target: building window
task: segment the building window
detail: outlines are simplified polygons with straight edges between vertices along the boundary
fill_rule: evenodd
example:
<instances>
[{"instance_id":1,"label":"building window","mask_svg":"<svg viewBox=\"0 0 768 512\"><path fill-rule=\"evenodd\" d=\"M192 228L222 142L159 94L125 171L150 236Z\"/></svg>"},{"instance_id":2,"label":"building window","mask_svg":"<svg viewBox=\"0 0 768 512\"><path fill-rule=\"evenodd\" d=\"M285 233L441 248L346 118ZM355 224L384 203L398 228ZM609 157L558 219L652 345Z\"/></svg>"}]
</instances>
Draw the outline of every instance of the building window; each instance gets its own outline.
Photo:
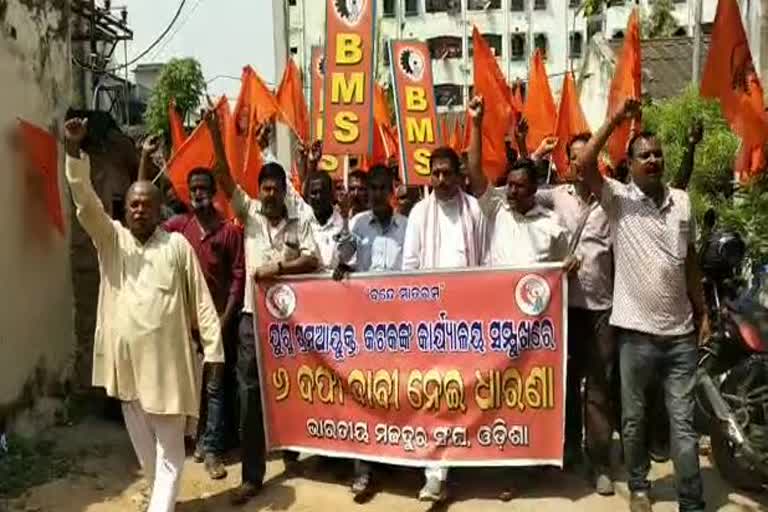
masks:
<instances>
[{"instance_id":1,"label":"building window","mask_svg":"<svg viewBox=\"0 0 768 512\"><path fill-rule=\"evenodd\" d=\"M608 7L613 7L624 6L625 4L625 0L609 0L608 5Z\"/></svg>"},{"instance_id":2,"label":"building window","mask_svg":"<svg viewBox=\"0 0 768 512\"><path fill-rule=\"evenodd\" d=\"M612 39L616 40L620 40L624 39L624 33L622 30L618 30L614 32L611 38Z\"/></svg>"},{"instance_id":3,"label":"building window","mask_svg":"<svg viewBox=\"0 0 768 512\"><path fill-rule=\"evenodd\" d=\"M580 5L580 0L569 0L569 8L578 8Z\"/></svg>"},{"instance_id":4,"label":"building window","mask_svg":"<svg viewBox=\"0 0 768 512\"><path fill-rule=\"evenodd\" d=\"M525 11L525 0L510 0L511 11L516 12L521 12Z\"/></svg>"},{"instance_id":5,"label":"building window","mask_svg":"<svg viewBox=\"0 0 768 512\"><path fill-rule=\"evenodd\" d=\"M396 14L396 0L383 0L383 13L384 17L394 17Z\"/></svg>"},{"instance_id":6,"label":"building window","mask_svg":"<svg viewBox=\"0 0 768 512\"><path fill-rule=\"evenodd\" d=\"M460 37L448 36L441 36L429 39L428 38L427 42L431 58L435 60L462 58L463 54L462 41Z\"/></svg>"},{"instance_id":7,"label":"building window","mask_svg":"<svg viewBox=\"0 0 768 512\"><path fill-rule=\"evenodd\" d=\"M546 35L542 33L534 35L534 48L540 51L543 59L546 60L548 55L548 40Z\"/></svg>"},{"instance_id":8,"label":"building window","mask_svg":"<svg viewBox=\"0 0 768 512\"><path fill-rule=\"evenodd\" d=\"M292 7L297 5L297 0L289 0L288 3L289 6L293 6Z\"/></svg>"},{"instance_id":9,"label":"building window","mask_svg":"<svg viewBox=\"0 0 768 512\"><path fill-rule=\"evenodd\" d=\"M501 0L468 0L468 10L480 10L501 9Z\"/></svg>"},{"instance_id":10,"label":"building window","mask_svg":"<svg viewBox=\"0 0 768 512\"><path fill-rule=\"evenodd\" d=\"M291 45L290 50L291 55L297 55L298 53L298 47L294 46L292 46Z\"/></svg>"},{"instance_id":11,"label":"building window","mask_svg":"<svg viewBox=\"0 0 768 512\"><path fill-rule=\"evenodd\" d=\"M502 39L501 35L495 34L483 34L482 36L490 47L495 57L501 57L502 49ZM468 38L468 43L469 55L471 58L474 54L473 43L472 38Z\"/></svg>"},{"instance_id":12,"label":"building window","mask_svg":"<svg viewBox=\"0 0 768 512\"><path fill-rule=\"evenodd\" d=\"M547 8L547 1L545 0L534 0L534 9L537 10L546 10Z\"/></svg>"},{"instance_id":13,"label":"building window","mask_svg":"<svg viewBox=\"0 0 768 512\"><path fill-rule=\"evenodd\" d=\"M688 35L685 27L680 27L673 33L673 37L685 37Z\"/></svg>"},{"instance_id":14,"label":"building window","mask_svg":"<svg viewBox=\"0 0 768 512\"><path fill-rule=\"evenodd\" d=\"M587 40L590 41L594 35L602 31L602 20L598 19L589 20L587 24Z\"/></svg>"},{"instance_id":15,"label":"building window","mask_svg":"<svg viewBox=\"0 0 768 512\"><path fill-rule=\"evenodd\" d=\"M418 5L418 0L405 0L405 16L414 16L419 14Z\"/></svg>"},{"instance_id":16,"label":"building window","mask_svg":"<svg viewBox=\"0 0 768 512\"><path fill-rule=\"evenodd\" d=\"M571 32L570 37L570 57L574 59L578 59L582 57L583 51L583 33L576 31L578 32Z\"/></svg>"},{"instance_id":17,"label":"building window","mask_svg":"<svg viewBox=\"0 0 768 512\"><path fill-rule=\"evenodd\" d=\"M425 8L428 13L446 12L452 14L457 14L461 12L461 0L426 0Z\"/></svg>"},{"instance_id":18,"label":"building window","mask_svg":"<svg viewBox=\"0 0 768 512\"><path fill-rule=\"evenodd\" d=\"M526 60L526 34L512 34L511 37L511 57L510 57L512 61L522 61Z\"/></svg>"},{"instance_id":19,"label":"building window","mask_svg":"<svg viewBox=\"0 0 768 512\"><path fill-rule=\"evenodd\" d=\"M382 47L383 55L383 61L385 66L389 66L390 62L390 50L389 41L388 39L383 41L383 49Z\"/></svg>"},{"instance_id":20,"label":"building window","mask_svg":"<svg viewBox=\"0 0 768 512\"><path fill-rule=\"evenodd\" d=\"M455 106L459 106L463 104L462 89L461 85L451 84L441 84L435 86L434 90L435 90L436 105L444 107Z\"/></svg>"}]
</instances>

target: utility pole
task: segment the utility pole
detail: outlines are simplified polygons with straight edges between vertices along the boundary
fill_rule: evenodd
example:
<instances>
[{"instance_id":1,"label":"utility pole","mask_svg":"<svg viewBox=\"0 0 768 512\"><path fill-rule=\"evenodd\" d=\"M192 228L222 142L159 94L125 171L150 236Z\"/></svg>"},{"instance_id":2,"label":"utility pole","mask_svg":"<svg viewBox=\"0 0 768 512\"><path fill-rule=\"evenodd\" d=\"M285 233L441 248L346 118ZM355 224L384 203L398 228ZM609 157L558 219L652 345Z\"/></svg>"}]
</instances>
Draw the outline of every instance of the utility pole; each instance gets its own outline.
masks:
<instances>
[{"instance_id":1,"label":"utility pole","mask_svg":"<svg viewBox=\"0 0 768 512\"><path fill-rule=\"evenodd\" d=\"M701 75L701 62L702 32L701 28L702 14L702 0L694 0L694 18L693 37L692 82L698 86Z\"/></svg>"}]
</instances>

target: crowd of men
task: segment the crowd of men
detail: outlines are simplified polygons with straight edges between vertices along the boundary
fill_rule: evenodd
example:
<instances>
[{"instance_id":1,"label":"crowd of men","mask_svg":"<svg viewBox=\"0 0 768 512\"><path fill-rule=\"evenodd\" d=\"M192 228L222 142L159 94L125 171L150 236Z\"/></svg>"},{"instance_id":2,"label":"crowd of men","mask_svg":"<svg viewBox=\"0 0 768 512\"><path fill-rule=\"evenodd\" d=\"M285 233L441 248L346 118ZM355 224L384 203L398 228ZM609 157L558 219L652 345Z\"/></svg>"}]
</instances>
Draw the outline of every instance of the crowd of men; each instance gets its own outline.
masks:
<instances>
[{"instance_id":1,"label":"crowd of men","mask_svg":"<svg viewBox=\"0 0 768 512\"><path fill-rule=\"evenodd\" d=\"M561 173L560 184L539 188L539 171L556 142L548 138L529 159L520 144L521 158L512 153L504 183L489 183L482 167L483 98L475 97L468 106L473 128L466 159L444 146L431 153L431 191L414 205L411 192L395 186L395 173L383 165L350 174L346 190L337 190L328 173L317 170L322 150L320 143L300 150L301 190L295 190L282 167L264 146L264 164L258 176L259 198L251 198L232 178L215 109L205 115L217 155L213 169L193 169L188 176L190 210L162 221L163 195L144 175L127 191L125 223L110 219L90 184L89 156L81 148L88 122L73 118L66 123L67 175L80 222L91 237L99 255L101 283L95 344L93 383L121 401L127 430L150 487L148 512L173 511L185 458L185 419L200 416L195 456L214 480L227 476L223 458L234 420L238 417L243 482L232 494L233 503L244 504L261 490L267 464L254 328L254 282L319 271L331 272L339 280L348 273L503 266L562 261L569 278L569 312L565 468L578 464L585 450L596 492L612 496L611 446L614 430L621 433L633 512L650 511L649 398L660 385L669 419L671 448L681 512L704 512L691 382L696 368L698 340L707 336L708 324L694 248L695 224L688 194L663 183L664 157L660 142L652 133L634 133L627 147L628 181L603 176L597 167L601 150L617 125L640 114L639 102L631 100L595 134L581 134L568 142L569 169ZM425 467L425 481L418 499L436 502L446 499L447 466ZM370 463L355 460L352 490L357 497L370 491L375 470ZM214 197L222 191L239 222L237 226L214 208ZM299 471L298 453L283 453L286 471ZM143 146L142 169L155 146L152 139ZM198 372L200 354L204 362L203 387Z\"/></svg>"}]
</instances>

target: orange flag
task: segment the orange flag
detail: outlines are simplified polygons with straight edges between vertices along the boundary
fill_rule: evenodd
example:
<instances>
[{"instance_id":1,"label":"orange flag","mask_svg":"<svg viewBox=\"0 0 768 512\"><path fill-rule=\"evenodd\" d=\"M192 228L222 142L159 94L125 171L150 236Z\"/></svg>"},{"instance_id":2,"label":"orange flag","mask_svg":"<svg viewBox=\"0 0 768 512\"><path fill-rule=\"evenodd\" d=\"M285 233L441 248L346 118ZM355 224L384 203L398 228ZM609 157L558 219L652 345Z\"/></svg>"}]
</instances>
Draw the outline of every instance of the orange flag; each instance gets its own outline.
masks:
<instances>
[{"instance_id":1,"label":"orange flag","mask_svg":"<svg viewBox=\"0 0 768 512\"><path fill-rule=\"evenodd\" d=\"M506 152L504 141L512 121L513 112L510 103L511 93L491 49L476 27L473 28L474 66L474 81L475 93L483 96L485 108L482 130L483 158L482 166L484 171L490 180L494 182L506 172L507 164ZM469 145L467 137L471 125L471 121L467 116L465 130L465 147Z\"/></svg>"},{"instance_id":2,"label":"orange flag","mask_svg":"<svg viewBox=\"0 0 768 512\"><path fill-rule=\"evenodd\" d=\"M167 165L167 174L178 198L183 202L188 205L190 201L187 179L190 172L196 168L202 167L210 169L214 166L216 158L210 131L205 122L201 122L178 150L172 156ZM231 122L228 100L223 96L215 106L221 123L223 127ZM219 190L214 199L214 204L218 210L228 218L234 217L223 191Z\"/></svg>"},{"instance_id":3,"label":"orange flag","mask_svg":"<svg viewBox=\"0 0 768 512\"><path fill-rule=\"evenodd\" d=\"M523 112L524 108L524 103L522 95L521 87L517 86L519 87L514 87L511 93L511 104L513 108L519 112Z\"/></svg>"},{"instance_id":4,"label":"orange flag","mask_svg":"<svg viewBox=\"0 0 768 512\"><path fill-rule=\"evenodd\" d=\"M42 181L42 187L46 209L51 222L61 234L64 234L64 223L58 184L58 145L56 139L50 132L18 118L18 131L21 141L23 154L31 170L39 173L39 177Z\"/></svg>"},{"instance_id":5,"label":"orange flag","mask_svg":"<svg viewBox=\"0 0 768 512\"><path fill-rule=\"evenodd\" d=\"M712 35L710 50L704 70L701 86L701 96L718 99L724 116L728 121L732 129L742 140L742 149L736 161L735 171L741 181L745 181L761 169L764 158L762 148L768 138L768 124L764 111L763 90L755 69L742 21L738 3L734 0L719 0Z\"/></svg>"},{"instance_id":6,"label":"orange flag","mask_svg":"<svg viewBox=\"0 0 768 512\"><path fill-rule=\"evenodd\" d=\"M186 139L186 134L181 116L176 108L175 101L171 100L168 108L168 112L170 127L170 132L173 152L178 150Z\"/></svg>"},{"instance_id":7,"label":"orange flag","mask_svg":"<svg viewBox=\"0 0 768 512\"><path fill-rule=\"evenodd\" d=\"M641 87L642 83L641 66L640 32L638 10L634 9L629 19L623 46L618 59L613 79L610 86L608 102L607 118L612 118L622 107L625 101L630 98L641 99ZM625 158L632 127L632 121L628 120L617 126L605 146L614 168Z\"/></svg>"},{"instance_id":8,"label":"orange flag","mask_svg":"<svg viewBox=\"0 0 768 512\"><path fill-rule=\"evenodd\" d=\"M240 95L236 104L233 119L236 144L233 153L235 181L252 197L256 197L258 193L258 174L262 166L261 151L255 139L256 130L260 124L272 121L280 109L274 96L263 81L250 66L245 66L242 74Z\"/></svg>"},{"instance_id":9,"label":"orange flag","mask_svg":"<svg viewBox=\"0 0 768 512\"><path fill-rule=\"evenodd\" d=\"M527 142L529 151L535 150L545 137L553 136L557 114L557 110L550 87L546 70L540 50L536 50L532 58L530 67L526 101L523 112L529 127Z\"/></svg>"},{"instance_id":10,"label":"orange flag","mask_svg":"<svg viewBox=\"0 0 768 512\"><path fill-rule=\"evenodd\" d=\"M276 96L278 105L280 110L279 114L279 118L288 125L302 142L306 143L309 138L309 112L304 94L302 81L299 70L292 58L289 58Z\"/></svg>"},{"instance_id":11,"label":"orange flag","mask_svg":"<svg viewBox=\"0 0 768 512\"><path fill-rule=\"evenodd\" d=\"M560 101L556 125L554 134L558 139L557 145L553 153L553 157L558 173L564 173L569 165L568 158L566 152L566 147L573 136L583 133L587 133L590 131L580 104L572 74L570 72L565 75L560 97Z\"/></svg>"},{"instance_id":12,"label":"orange flag","mask_svg":"<svg viewBox=\"0 0 768 512\"><path fill-rule=\"evenodd\" d=\"M392 125L390 109L388 104L386 92L380 84L376 83L374 86L374 129L372 133L373 139L372 151L370 155L364 155L362 159L360 168L363 170L368 170L375 165L388 165L389 160L393 157L398 157L399 151L395 129Z\"/></svg>"}]
</instances>

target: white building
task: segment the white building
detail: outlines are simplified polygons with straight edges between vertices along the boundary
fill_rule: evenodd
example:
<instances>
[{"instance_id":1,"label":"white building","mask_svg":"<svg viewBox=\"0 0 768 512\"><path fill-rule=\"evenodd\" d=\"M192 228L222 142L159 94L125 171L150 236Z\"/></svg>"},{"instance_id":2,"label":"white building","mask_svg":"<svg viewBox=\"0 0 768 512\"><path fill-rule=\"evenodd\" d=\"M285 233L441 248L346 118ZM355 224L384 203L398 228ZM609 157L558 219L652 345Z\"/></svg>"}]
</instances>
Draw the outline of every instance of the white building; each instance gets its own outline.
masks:
<instances>
[{"instance_id":1,"label":"white building","mask_svg":"<svg viewBox=\"0 0 768 512\"><path fill-rule=\"evenodd\" d=\"M500 67L510 81L527 78L529 57L534 48L540 48L546 55L548 72L551 76L554 92L558 91L561 78L567 69L578 70L588 42L595 33L602 32L609 38L622 37L631 11L636 4L632 1L614 0L600 15L587 19L577 13L579 0L375 0L377 4L377 25L381 50L385 50L387 41L398 38L427 40L433 59L433 69L438 106L444 109L449 106L463 107L468 98L472 83L471 38L472 26L476 25L499 57ZM312 46L325 44L325 0L289 0L287 29L289 51L307 74ZM675 16L680 27L679 35L692 35L695 0L675 0ZM716 0L703 0L703 23L713 22ZM386 56L379 55L379 78L386 77ZM639 0L642 12L650 12L651 0Z\"/></svg>"}]
</instances>

